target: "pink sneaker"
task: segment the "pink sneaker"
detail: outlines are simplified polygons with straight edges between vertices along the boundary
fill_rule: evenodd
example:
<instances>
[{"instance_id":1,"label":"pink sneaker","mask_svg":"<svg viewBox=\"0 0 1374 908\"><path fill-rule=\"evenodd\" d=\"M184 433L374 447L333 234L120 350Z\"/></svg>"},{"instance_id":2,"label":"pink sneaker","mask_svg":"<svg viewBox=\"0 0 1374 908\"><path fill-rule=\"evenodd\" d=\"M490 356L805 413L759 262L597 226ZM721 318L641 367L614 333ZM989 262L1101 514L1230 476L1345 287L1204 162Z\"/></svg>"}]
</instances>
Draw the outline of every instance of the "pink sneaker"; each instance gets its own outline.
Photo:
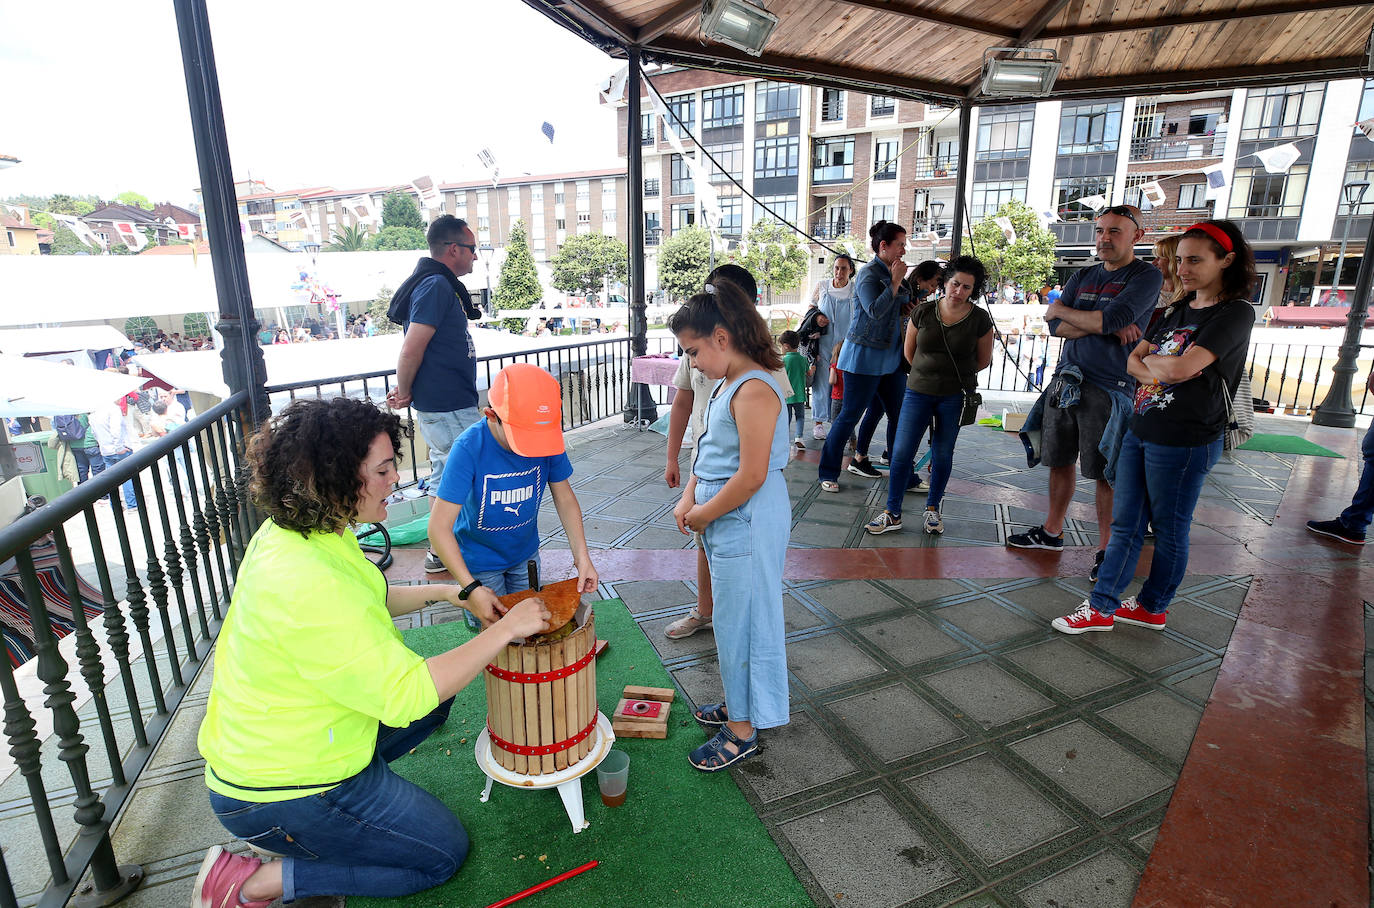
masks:
<instances>
[{"instance_id":1,"label":"pink sneaker","mask_svg":"<svg viewBox=\"0 0 1374 908\"><path fill-rule=\"evenodd\" d=\"M1150 612L1140 605L1135 597L1130 597L1122 601L1120 608L1114 614L1115 619L1123 623L1143 627L1157 631L1163 630L1166 625L1167 612L1155 614Z\"/></svg>"},{"instance_id":2,"label":"pink sneaker","mask_svg":"<svg viewBox=\"0 0 1374 908\"><path fill-rule=\"evenodd\" d=\"M1075 635L1091 631L1112 631L1115 619L1110 615L1104 615L1093 609L1088 600L1084 600L1078 609L1069 615L1057 618L1052 621L1053 628L1063 633Z\"/></svg>"},{"instance_id":3,"label":"pink sneaker","mask_svg":"<svg viewBox=\"0 0 1374 908\"><path fill-rule=\"evenodd\" d=\"M275 900L240 901L240 892L244 883L262 864L262 860L231 854L216 844L207 851L195 883L192 908L235 908L240 905L250 908L266 908Z\"/></svg>"}]
</instances>

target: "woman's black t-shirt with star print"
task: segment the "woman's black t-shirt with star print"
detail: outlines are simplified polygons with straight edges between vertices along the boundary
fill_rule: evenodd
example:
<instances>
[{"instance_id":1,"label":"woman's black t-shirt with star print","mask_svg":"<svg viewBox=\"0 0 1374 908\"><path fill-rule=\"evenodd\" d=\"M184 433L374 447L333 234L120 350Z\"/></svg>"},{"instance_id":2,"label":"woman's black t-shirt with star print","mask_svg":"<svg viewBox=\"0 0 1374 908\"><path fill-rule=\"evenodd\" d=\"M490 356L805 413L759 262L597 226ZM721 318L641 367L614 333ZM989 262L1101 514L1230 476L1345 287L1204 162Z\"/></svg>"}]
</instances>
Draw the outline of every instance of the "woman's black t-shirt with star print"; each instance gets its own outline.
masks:
<instances>
[{"instance_id":1,"label":"woman's black t-shirt with star print","mask_svg":"<svg viewBox=\"0 0 1374 908\"><path fill-rule=\"evenodd\" d=\"M1178 383L1142 383L1137 386L1131 428L1137 437L1151 443L1173 446L1196 446L1208 444L1220 437L1227 421L1225 396L1232 397L1247 355L1255 311L1246 300L1230 300L1197 310L1184 303L1177 304L1155 323L1148 338L1152 353L1164 356L1181 356L1195 344L1216 355L1216 360L1195 377Z\"/></svg>"}]
</instances>

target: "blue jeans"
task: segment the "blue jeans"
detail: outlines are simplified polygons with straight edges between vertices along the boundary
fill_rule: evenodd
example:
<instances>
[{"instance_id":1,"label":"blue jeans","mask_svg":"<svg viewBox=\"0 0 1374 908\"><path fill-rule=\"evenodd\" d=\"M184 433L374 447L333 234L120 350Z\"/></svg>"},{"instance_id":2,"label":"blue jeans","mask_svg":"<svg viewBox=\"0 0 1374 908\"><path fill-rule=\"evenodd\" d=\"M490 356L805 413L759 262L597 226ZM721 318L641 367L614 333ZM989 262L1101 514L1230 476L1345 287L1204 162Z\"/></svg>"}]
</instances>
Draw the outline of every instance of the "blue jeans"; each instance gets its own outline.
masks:
<instances>
[{"instance_id":1,"label":"blue jeans","mask_svg":"<svg viewBox=\"0 0 1374 908\"><path fill-rule=\"evenodd\" d=\"M1166 611L1187 569L1191 522L1206 476L1222 454L1222 437L1206 445L1187 447L1162 445L1143 441L1128 429L1123 440L1116 473L1111 538L1089 600L1095 611L1110 615L1120 606L1120 595L1133 579L1140 556L1147 524L1154 526L1155 544L1150 572L1137 597L1138 605L1155 615Z\"/></svg>"},{"instance_id":2,"label":"blue jeans","mask_svg":"<svg viewBox=\"0 0 1374 908\"><path fill-rule=\"evenodd\" d=\"M794 438L801 438L803 434L805 415L805 402L787 403L789 420L795 425L795 433Z\"/></svg>"},{"instance_id":3,"label":"blue jeans","mask_svg":"<svg viewBox=\"0 0 1374 908\"><path fill-rule=\"evenodd\" d=\"M1339 519L1347 528L1357 533L1363 533L1374 518L1374 423L1363 437L1361 448L1363 466L1356 492L1349 507L1342 512Z\"/></svg>"},{"instance_id":4,"label":"blue jeans","mask_svg":"<svg viewBox=\"0 0 1374 908\"><path fill-rule=\"evenodd\" d=\"M483 418L479 408L472 407L452 411L438 412L415 411L415 420L429 449L431 472L426 485L433 495L437 493L448 454L457 438L468 428Z\"/></svg>"},{"instance_id":5,"label":"blue jeans","mask_svg":"<svg viewBox=\"0 0 1374 908\"><path fill-rule=\"evenodd\" d=\"M97 447L84 448L72 446L71 450L78 474L78 484L83 483L90 477L104 471L104 460Z\"/></svg>"},{"instance_id":6,"label":"blue jeans","mask_svg":"<svg viewBox=\"0 0 1374 908\"><path fill-rule=\"evenodd\" d=\"M128 480L121 485L122 492L125 504L128 509L133 509L137 507L137 500L133 488L132 480ZM126 450L121 453L110 455L103 455L103 469L108 469L130 456L133 451Z\"/></svg>"},{"instance_id":7,"label":"blue jeans","mask_svg":"<svg viewBox=\"0 0 1374 908\"><path fill-rule=\"evenodd\" d=\"M890 455L895 444L898 421L901 412L904 389L907 378L906 374L898 369L878 383L874 398L870 404L859 426L857 434L856 452L866 456L880 419L886 413L887 419L885 446L884 450Z\"/></svg>"},{"instance_id":8,"label":"blue jeans","mask_svg":"<svg viewBox=\"0 0 1374 908\"><path fill-rule=\"evenodd\" d=\"M962 409L962 394L931 396L907 388L901 411L896 441L891 456L887 511L895 516L901 516L902 501L912 470L912 461L919 441L929 426L931 432L930 443L932 470L926 508L938 509L951 474L955 444L959 433L959 420Z\"/></svg>"},{"instance_id":9,"label":"blue jeans","mask_svg":"<svg viewBox=\"0 0 1374 908\"><path fill-rule=\"evenodd\" d=\"M229 833L261 849L282 854L283 902L320 895L392 897L412 894L445 882L457 872L470 849L467 833L458 818L438 798L389 770L388 763L407 753L446 721L453 702L451 697L424 717L401 729L379 726L376 754L370 764L361 772L328 791L295 799L266 803L243 801L210 791L211 808Z\"/></svg>"},{"instance_id":10,"label":"blue jeans","mask_svg":"<svg viewBox=\"0 0 1374 908\"><path fill-rule=\"evenodd\" d=\"M895 408L900 405L900 374L872 375L843 372L843 401L840 411L835 417L823 447L818 473L819 481L835 481L839 478L845 446L867 408L881 388L895 391L895 404L889 417L890 422L895 424L898 414ZM866 454L867 448L862 437L857 450Z\"/></svg>"},{"instance_id":11,"label":"blue jeans","mask_svg":"<svg viewBox=\"0 0 1374 908\"><path fill-rule=\"evenodd\" d=\"M826 422L830 412L830 398L831 388L829 378L828 362L823 359L817 361L812 382L811 399L814 422L821 423Z\"/></svg>"},{"instance_id":12,"label":"blue jeans","mask_svg":"<svg viewBox=\"0 0 1374 908\"><path fill-rule=\"evenodd\" d=\"M486 571L472 571L473 577L498 595L520 592L531 588L528 576L528 558L513 567ZM533 557L536 567L540 566L540 559L537 551Z\"/></svg>"}]
</instances>

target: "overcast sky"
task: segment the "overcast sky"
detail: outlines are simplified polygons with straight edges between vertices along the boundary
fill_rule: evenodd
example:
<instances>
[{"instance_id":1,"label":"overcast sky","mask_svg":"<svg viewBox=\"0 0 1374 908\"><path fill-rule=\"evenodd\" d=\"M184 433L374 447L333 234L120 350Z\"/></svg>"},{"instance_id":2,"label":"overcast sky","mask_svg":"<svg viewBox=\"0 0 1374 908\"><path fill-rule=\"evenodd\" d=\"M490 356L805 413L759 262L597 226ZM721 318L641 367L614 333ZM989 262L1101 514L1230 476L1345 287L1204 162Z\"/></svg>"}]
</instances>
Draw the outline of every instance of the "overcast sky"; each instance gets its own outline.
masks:
<instances>
[{"instance_id":1,"label":"overcast sky","mask_svg":"<svg viewBox=\"0 0 1374 908\"><path fill-rule=\"evenodd\" d=\"M447 182L485 177L476 152L489 147L505 176L615 166L615 120L612 110L599 104L596 87L621 65L516 0L388 0L378 3L301 0L208 0L234 177L260 179L276 190L322 185L343 189L403 182L424 174ZM61 2L0 4L0 153L19 157L23 163L0 171L0 194L66 192L107 197L132 189L155 201L192 202L199 182L174 14L170 3ZM553 145L539 131L545 119L556 127Z\"/></svg>"}]
</instances>

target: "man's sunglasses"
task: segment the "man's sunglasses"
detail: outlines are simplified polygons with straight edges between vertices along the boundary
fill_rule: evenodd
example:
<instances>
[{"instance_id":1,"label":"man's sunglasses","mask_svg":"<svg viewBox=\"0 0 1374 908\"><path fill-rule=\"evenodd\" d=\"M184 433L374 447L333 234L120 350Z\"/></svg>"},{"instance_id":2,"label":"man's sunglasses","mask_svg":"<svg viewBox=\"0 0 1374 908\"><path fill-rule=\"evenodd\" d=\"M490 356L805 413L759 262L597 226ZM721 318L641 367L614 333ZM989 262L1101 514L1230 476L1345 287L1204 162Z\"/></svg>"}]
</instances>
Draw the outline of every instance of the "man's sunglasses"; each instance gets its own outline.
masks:
<instances>
[{"instance_id":1,"label":"man's sunglasses","mask_svg":"<svg viewBox=\"0 0 1374 908\"><path fill-rule=\"evenodd\" d=\"M1101 214L1108 214L1126 217L1132 221L1140 229L1140 223L1130 207L1123 205L1118 205L1103 210Z\"/></svg>"},{"instance_id":2,"label":"man's sunglasses","mask_svg":"<svg viewBox=\"0 0 1374 908\"><path fill-rule=\"evenodd\" d=\"M453 245L468 249L476 256L478 248L476 244L470 244L458 242L450 242L449 245Z\"/></svg>"}]
</instances>

